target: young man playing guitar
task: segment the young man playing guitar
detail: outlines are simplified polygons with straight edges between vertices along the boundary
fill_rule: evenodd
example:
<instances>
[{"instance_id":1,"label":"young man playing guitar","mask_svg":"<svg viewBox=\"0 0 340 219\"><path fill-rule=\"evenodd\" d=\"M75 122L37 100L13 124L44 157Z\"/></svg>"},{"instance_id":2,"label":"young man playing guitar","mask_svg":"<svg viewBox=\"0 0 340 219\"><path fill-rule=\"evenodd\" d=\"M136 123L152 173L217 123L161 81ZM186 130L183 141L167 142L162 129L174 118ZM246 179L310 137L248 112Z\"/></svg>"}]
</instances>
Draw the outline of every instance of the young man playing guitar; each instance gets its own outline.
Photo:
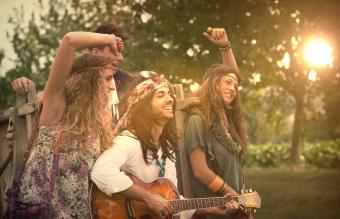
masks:
<instances>
[{"instance_id":1,"label":"young man playing guitar","mask_svg":"<svg viewBox=\"0 0 340 219\"><path fill-rule=\"evenodd\" d=\"M174 187L177 183L174 152L177 138L170 127L170 122L174 116L174 103L175 103L169 83L161 76L156 75L154 72L142 71L139 80L145 80L137 84L130 94L128 101L128 108L125 114L119 122L117 127L118 133L113 146L102 154L96 162L92 170L91 176L93 181L96 185L105 195L109 200L114 194L124 198L123 204L124 206L118 207L114 204L110 210L109 204L104 210L92 209L96 217L103 218L143 218L143 216L137 216L134 207L129 204L129 200L136 200L145 205L144 208L149 210L147 218L151 215L163 218L168 216L177 211L176 206L165 198L156 193L151 189L144 188L139 180L143 181L145 185L161 177L163 177L174 183L167 188ZM184 211L180 213L181 218L190 218L194 214L225 214L229 211L238 208L238 204L234 200L226 203L223 208L214 207L196 210ZM108 200L101 203L95 202L94 208L103 207ZM122 209L122 216L115 214ZM133 175L132 179L127 175ZM175 199L180 197L169 197Z\"/></svg>"}]
</instances>

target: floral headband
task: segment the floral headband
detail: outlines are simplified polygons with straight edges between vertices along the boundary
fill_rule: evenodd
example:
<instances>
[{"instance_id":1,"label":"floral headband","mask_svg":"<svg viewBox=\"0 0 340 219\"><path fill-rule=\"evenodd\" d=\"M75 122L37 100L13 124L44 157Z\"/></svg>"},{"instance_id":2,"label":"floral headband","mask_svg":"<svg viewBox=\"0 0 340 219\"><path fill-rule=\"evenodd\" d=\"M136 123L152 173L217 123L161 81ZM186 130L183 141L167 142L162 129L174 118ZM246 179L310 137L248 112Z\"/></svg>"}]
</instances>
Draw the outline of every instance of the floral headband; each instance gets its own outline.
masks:
<instances>
[{"instance_id":1,"label":"floral headband","mask_svg":"<svg viewBox=\"0 0 340 219\"><path fill-rule=\"evenodd\" d=\"M168 87L168 84L166 80L163 75L157 75L155 72L151 71L141 71L140 75L145 78L149 78L136 86L130 95L128 99L128 106L127 110L120 120L118 122L116 129L116 131L119 131L123 129L127 126L127 122L130 116L130 112L132 107L137 103L156 90L162 87Z\"/></svg>"}]
</instances>

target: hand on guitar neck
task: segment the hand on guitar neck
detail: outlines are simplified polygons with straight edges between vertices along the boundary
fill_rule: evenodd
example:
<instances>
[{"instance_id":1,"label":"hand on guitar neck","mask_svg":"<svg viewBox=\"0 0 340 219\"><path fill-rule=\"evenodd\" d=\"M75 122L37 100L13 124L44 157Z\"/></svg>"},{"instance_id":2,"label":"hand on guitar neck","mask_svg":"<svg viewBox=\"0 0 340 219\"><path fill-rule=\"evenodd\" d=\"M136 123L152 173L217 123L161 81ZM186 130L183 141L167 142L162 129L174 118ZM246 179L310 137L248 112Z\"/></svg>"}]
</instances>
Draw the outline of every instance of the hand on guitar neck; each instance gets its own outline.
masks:
<instances>
[{"instance_id":1,"label":"hand on guitar neck","mask_svg":"<svg viewBox=\"0 0 340 219\"><path fill-rule=\"evenodd\" d=\"M221 211L222 215L228 215L234 213L235 213L238 209L240 213L248 219L252 219L253 218L251 214L251 208L249 208L245 207L234 201L233 202L232 200L233 204L232 206L228 205L230 203L227 203L226 207L222 209L217 210L215 214L219 214ZM239 196L244 193L242 191L241 194L237 193L233 188L231 188L227 183L224 190L222 193L226 196ZM235 205L237 206L235 210ZM250 191L251 193L251 188Z\"/></svg>"},{"instance_id":2,"label":"hand on guitar neck","mask_svg":"<svg viewBox=\"0 0 340 219\"><path fill-rule=\"evenodd\" d=\"M212 214L217 215L229 215L235 212L239 209L239 205L236 201L232 200L231 201L226 203L223 207L214 207L199 209L196 210L195 214L198 215Z\"/></svg>"}]
</instances>

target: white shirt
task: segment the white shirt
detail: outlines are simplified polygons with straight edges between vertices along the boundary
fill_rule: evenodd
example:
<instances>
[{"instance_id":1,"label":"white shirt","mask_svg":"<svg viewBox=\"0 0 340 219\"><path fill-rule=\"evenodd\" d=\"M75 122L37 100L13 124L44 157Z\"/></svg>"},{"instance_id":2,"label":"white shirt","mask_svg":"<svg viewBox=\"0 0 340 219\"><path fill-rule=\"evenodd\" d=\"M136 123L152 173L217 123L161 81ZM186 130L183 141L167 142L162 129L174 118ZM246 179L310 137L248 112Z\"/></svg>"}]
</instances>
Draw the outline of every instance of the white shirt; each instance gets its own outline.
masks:
<instances>
[{"instance_id":1,"label":"white shirt","mask_svg":"<svg viewBox=\"0 0 340 219\"><path fill-rule=\"evenodd\" d=\"M91 174L91 178L101 191L110 196L114 193L120 192L129 188L133 184L132 180L122 171L128 172L144 182L149 183L158 178L160 167L156 164L156 160L154 160L149 164L145 163L140 143L132 133L128 131L124 131L123 133L115 138L113 146L104 152L98 159L93 167ZM176 171L175 164L167 158L165 166L165 173L164 177L172 181L176 186L177 184ZM159 157L161 157L161 149L158 152Z\"/></svg>"},{"instance_id":2,"label":"white shirt","mask_svg":"<svg viewBox=\"0 0 340 219\"><path fill-rule=\"evenodd\" d=\"M151 182L158 178L160 167L156 164L156 160L154 160L149 164L145 163L140 143L132 133L128 131L123 131L122 135L117 136L114 141L113 146L100 155L92 169L91 178L100 190L110 196L114 193L120 192L125 190L132 186L133 182L123 171L129 172L130 173L139 179L147 183ZM165 173L164 177L168 179L177 186L176 168L175 163L166 158ZM194 210L184 211L185 215L181 213L181 218L191 218L191 216L194 212ZM159 157L161 157L161 148L158 152Z\"/></svg>"},{"instance_id":3,"label":"white shirt","mask_svg":"<svg viewBox=\"0 0 340 219\"><path fill-rule=\"evenodd\" d=\"M115 89L110 92L111 96L111 98L109 98L108 105L112 110L112 115L113 117L115 122L117 122L119 119L119 114L118 107L119 101L118 94L116 86L114 79L113 81Z\"/></svg>"}]
</instances>

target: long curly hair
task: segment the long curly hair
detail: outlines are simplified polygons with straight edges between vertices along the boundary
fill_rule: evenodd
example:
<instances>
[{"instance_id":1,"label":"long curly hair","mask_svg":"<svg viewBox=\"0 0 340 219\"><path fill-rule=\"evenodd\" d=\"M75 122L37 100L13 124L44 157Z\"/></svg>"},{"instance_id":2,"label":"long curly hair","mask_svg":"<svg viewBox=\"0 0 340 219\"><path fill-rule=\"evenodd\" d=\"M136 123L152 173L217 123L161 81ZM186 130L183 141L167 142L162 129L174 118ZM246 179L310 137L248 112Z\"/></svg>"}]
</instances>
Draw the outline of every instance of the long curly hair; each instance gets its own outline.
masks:
<instances>
[{"instance_id":1,"label":"long curly hair","mask_svg":"<svg viewBox=\"0 0 340 219\"><path fill-rule=\"evenodd\" d=\"M102 76L101 67L105 67L111 60L107 58L86 53L75 60L71 71L71 75L66 82L65 87L66 108L65 113L63 134L66 138L67 142L78 141L80 147L86 147L86 141L90 139L100 139L101 151L112 145L114 134L112 118L112 114L108 106L108 96L105 92L104 81L105 80ZM68 143L64 145L67 147Z\"/></svg>"},{"instance_id":2,"label":"long curly hair","mask_svg":"<svg viewBox=\"0 0 340 219\"><path fill-rule=\"evenodd\" d=\"M213 123L217 121L221 122L221 127L228 129L228 130L234 141L235 141L241 145L241 153L245 152L247 148L247 137L241 102L239 93L240 92L236 91L236 96L233 101L229 104L225 103L221 97L220 84L221 79L226 75L230 73L234 73L238 75L238 73L236 69L229 67L225 65L218 64L212 66L206 70L204 79L202 84L196 95L200 98L201 103L205 103L200 105L199 110L196 109L196 112L200 114L204 122L204 132L206 139L211 140Z\"/></svg>"}]
</instances>

